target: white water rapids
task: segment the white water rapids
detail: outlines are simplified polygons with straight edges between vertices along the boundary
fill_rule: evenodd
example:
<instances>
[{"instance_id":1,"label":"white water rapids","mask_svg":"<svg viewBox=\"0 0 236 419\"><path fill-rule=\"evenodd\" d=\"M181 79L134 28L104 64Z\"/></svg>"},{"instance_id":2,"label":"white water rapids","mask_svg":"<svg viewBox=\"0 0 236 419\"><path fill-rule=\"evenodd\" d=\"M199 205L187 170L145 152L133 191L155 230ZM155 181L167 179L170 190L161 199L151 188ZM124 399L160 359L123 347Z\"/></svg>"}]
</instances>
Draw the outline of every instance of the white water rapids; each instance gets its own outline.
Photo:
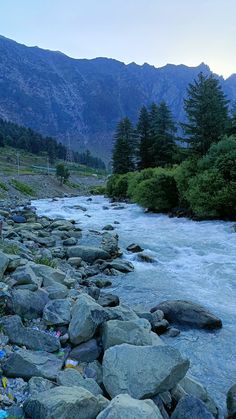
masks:
<instances>
[{"instance_id":1,"label":"white water rapids","mask_svg":"<svg viewBox=\"0 0 236 419\"><path fill-rule=\"evenodd\" d=\"M236 382L236 329L235 325L236 303L236 234L233 230L232 223L217 221L196 222L183 218L179 219L157 214L145 214L141 208L136 205L121 204L125 209L117 209L109 204L108 200L102 197L93 197L91 203L84 197L60 199L56 201L48 200L39 200L31 203L37 208L38 215L45 215L52 218L60 218L73 219L86 231L90 229L101 231L102 227L107 224L113 224L120 237L120 246L124 252L124 257L132 261L135 267L135 272L124 276L112 277L113 287L108 291L118 294L121 300L131 306L141 305L149 309L161 301L168 299L188 299L204 305L217 316L222 319L223 327L220 331L213 332L194 330L183 330L177 338L164 338L167 343L176 347L191 360L191 374L207 387L212 397L223 407L227 391L232 384ZM137 243L143 247L147 253L154 257L158 261L154 264L141 263L136 260L137 256L128 254L125 249L130 243ZM87 208L86 212L76 209L75 205L82 205ZM103 205L108 206L108 210L103 209ZM116 220L121 224L114 224Z\"/></svg>"}]
</instances>

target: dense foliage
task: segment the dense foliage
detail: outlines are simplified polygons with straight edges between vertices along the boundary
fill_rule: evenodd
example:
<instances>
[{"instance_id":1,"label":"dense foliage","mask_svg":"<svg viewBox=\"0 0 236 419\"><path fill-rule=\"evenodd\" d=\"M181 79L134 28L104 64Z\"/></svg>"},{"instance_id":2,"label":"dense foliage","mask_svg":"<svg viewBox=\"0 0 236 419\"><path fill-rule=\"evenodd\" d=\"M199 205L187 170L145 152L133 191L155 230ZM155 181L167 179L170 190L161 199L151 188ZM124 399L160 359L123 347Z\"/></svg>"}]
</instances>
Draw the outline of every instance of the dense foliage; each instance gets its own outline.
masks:
<instances>
[{"instance_id":1,"label":"dense foliage","mask_svg":"<svg viewBox=\"0 0 236 419\"><path fill-rule=\"evenodd\" d=\"M45 137L29 128L23 127L13 123L0 119L0 147L6 145L14 148L21 149L34 154L38 154L43 152L47 153L48 156L51 162L56 159L60 159L65 160L67 151L66 147L63 144L59 143L54 139L49 137ZM83 153L73 152L73 159L76 163L83 164L87 166L99 169L105 169L105 163L100 159L91 155L89 151Z\"/></svg>"},{"instance_id":2,"label":"dense foliage","mask_svg":"<svg viewBox=\"0 0 236 419\"><path fill-rule=\"evenodd\" d=\"M61 186L66 181L69 179L70 173L68 168L62 163L61 163L56 166L56 176L60 182Z\"/></svg>"},{"instance_id":3,"label":"dense foliage","mask_svg":"<svg viewBox=\"0 0 236 419\"><path fill-rule=\"evenodd\" d=\"M107 185L107 192L110 197L118 199L129 199L153 211L162 212L176 211L182 209L182 214L187 214L202 219L236 219L236 105L232 109L230 118L228 112L227 101L222 91L219 81L212 76L206 76L199 74L198 78L189 86L185 103L185 108L188 120L183 126L185 133L184 141L185 147L179 145L175 138L176 129L171 113L165 103L151 105L150 109L143 107L140 111L136 131L132 128L132 139L136 135L136 143L129 141L129 154L132 158L132 163L127 157L125 146L120 148L120 154L113 153L113 162L114 174L109 179ZM118 145L121 141L120 127L116 134L115 152ZM121 158L124 163L120 171ZM131 126L126 118L126 126ZM136 148L131 149L134 143Z\"/></svg>"}]
</instances>

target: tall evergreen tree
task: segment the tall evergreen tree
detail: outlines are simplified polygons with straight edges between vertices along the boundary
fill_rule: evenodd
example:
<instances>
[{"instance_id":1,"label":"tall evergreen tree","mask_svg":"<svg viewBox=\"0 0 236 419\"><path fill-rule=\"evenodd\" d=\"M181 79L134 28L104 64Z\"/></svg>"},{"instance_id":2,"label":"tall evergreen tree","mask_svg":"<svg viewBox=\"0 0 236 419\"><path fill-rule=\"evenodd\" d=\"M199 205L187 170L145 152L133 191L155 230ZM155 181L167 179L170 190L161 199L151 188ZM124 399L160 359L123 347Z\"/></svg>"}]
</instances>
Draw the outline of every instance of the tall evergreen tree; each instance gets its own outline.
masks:
<instances>
[{"instance_id":1,"label":"tall evergreen tree","mask_svg":"<svg viewBox=\"0 0 236 419\"><path fill-rule=\"evenodd\" d=\"M162 103L158 106L154 104L151 106L150 115L151 135L153 140L152 153L153 158L155 166L164 166L172 163L173 159L173 152L176 147L175 140L175 135L176 129L172 114L169 108L165 102L160 102Z\"/></svg>"},{"instance_id":2,"label":"tall evergreen tree","mask_svg":"<svg viewBox=\"0 0 236 419\"><path fill-rule=\"evenodd\" d=\"M114 147L112 160L113 168L113 173L123 174L134 170L135 166L134 160L135 134L134 129L132 124L128 118L125 118L118 123L114 138L115 142Z\"/></svg>"},{"instance_id":3,"label":"tall evergreen tree","mask_svg":"<svg viewBox=\"0 0 236 419\"><path fill-rule=\"evenodd\" d=\"M153 144L151 134L150 120L149 113L146 107L144 106L143 106L140 111L139 117L137 125L137 130L139 141L139 148L138 152L139 154L138 159L138 163L139 167L141 170L146 168L153 167L154 165L153 153L152 146Z\"/></svg>"},{"instance_id":4,"label":"tall evergreen tree","mask_svg":"<svg viewBox=\"0 0 236 419\"><path fill-rule=\"evenodd\" d=\"M210 76L206 76L200 73L194 83L190 83L187 91L188 95L184 102L184 106L188 119L187 123L181 124L184 130L188 141L193 149L201 155L204 155L210 147L212 143L219 141L222 135L225 133L228 121L228 103L218 80L211 75Z\"/></svg>"}]
</instances>

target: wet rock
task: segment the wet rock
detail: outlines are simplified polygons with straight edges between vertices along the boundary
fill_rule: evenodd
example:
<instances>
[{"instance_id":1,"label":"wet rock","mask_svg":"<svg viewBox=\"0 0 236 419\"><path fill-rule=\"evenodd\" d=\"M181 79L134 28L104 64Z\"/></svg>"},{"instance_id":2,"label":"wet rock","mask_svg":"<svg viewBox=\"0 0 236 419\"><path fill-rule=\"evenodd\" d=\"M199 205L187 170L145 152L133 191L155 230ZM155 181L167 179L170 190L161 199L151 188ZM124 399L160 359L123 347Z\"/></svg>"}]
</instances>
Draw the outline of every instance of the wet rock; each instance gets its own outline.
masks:
<instances>
[{"instance_id":1,"label":"wet rock","mask_svg":"<svg viewBox=\"0 0 236 419\"><path fill-rule=\"evenodd\" d=\"M179 384L186 393L195 397L203 401L207 409L214 417L218 418L218 416L219 412L215 402L214 401L209 395L205 387L200 383L191 377L189 376L185 376L179 383Z\"/></svg>"},{"instance_id":2,"label":"wet rock","mask_svg":"<svg viewBox=\"0 0 236 419\"><path fill-rule=\"evenodd\" d=\"M30 397L24 404L24 412L32 419L70 419L74 418L79 419L95 419L100 411L99 403L96 397L87 390L81 387L68 387L60 386L41 393L35 396Z\"/></svg>"},{"instance_id":3,"label":"wet rock","mask_svg":"<svg viewBox=\"0 0 236 419\"><path fill-rule=\"evenodd\" d=\"M105 309L104 309L98 304L89 296L85 294L81 294L78 298L72 310L72 318L69 327L69 334L71 342L75 345L85 342L91 339L94 335L98 326L106 320L108 319L108 316Z\"/></svg>"},{"instance_id":4,"label":"wet rock","mask_svg":"<svg viewBox=\"0 0 236 419\"><path fill-rule=\"evenodd\" d=\"M108 253L110 256L115 257L118 255L119 255L120 249L119 251L118 240L118 236L116 233L106 232L102 234L102 240L101 245L104 251Z\"/></svg>"},{"instance_id":5,"label":"wet rock","mask_svg":"<svg viewBox=\"0 0 236 419\"><path fill-rule=\"evenodd\" d=\"M222 327L222 321L202 306L198 304L194 303L190 301L178 300L166 300L155 307L150 311L162 310L166 319L171 323L175 323L179 324L188 325L192 327L210 329L216 329Z\"/></svg>"},{"instance_id":6,"label":"wet rock","mask_svg":"<svg viewBox=\"0 0 236 419\"><path fill-rule=\"evenodd\" d=\"M109 224L107 225L105 225L102 229L102 230L107 231L113 231L114 230L114 226L113 226Z\"/></svg>"},{"instance_id":7,"label":"wet rock","mask_svg":"<svg viewBox=\"0 0 236 419\"><path fill-rule=\"evenodd\" d=\"M99 299L98 297L98 302L101 306L106 307L113 307L118 306L120 301L119 302L119 297L115 295L111 294L100 294Z\"/></svg>"},{"instance_id":8,"label":"wet rock","mask_svg":"<svg viewBox=\"0 0 236 419\"><path fill-rule=\"evenodd\" d=\"M155 322L155 323L152 328L154 332L155 331L158 335L160 335L166 332L169 326L169 322L165 319L162 320L158 322Z\"/></svg>"},{"instance_id":9,"label":"wet rock","mask_svg":"<svg viewBox=\"0 0 236 419\"><path fill-rule=\"evenodd\" d=\"M44 391L46 391L56 386L56 384L49 380L41 377L31 377L28 383L28 390L30 395L36 395Z\"/></svg>"},{"instance_id":10,"label":"wet rock","mask_svg":"<svg viewBox=\"0 0 236 419\"><path fill-rule=\"evenodd\" d=\"M235 419L236 417L236 384L234 384L229 390L227 394L227 403L228 419Z\"/></svg>"},{"instance_id":11,"label":"wet rock","mask_svg":"<svg viewBox=\"0 0 236 419\"><path fill-rule=\"evenodd\" d=\"M48 295L44 290L38 290L34 292L27 290L22 289L18 289L11 292L11 298L8 302L8 306L14 313L19 315L21 318L30 319L41 317L45 306L49 300Z\"/></svg>"},{"instance_id":12,"label":"wet rock","mask_svg":"<svg viewBox=\"0 0 236 419\"><path fill-rule=\"evenodd\" d=\"M137 258L140 262L151 263L155 263L156 261L153 257L147 254L143 253L139 253L137 256Z\"/></svg>"},{"instance_id":13,"label":"wet rock","mask_svg":"<svg viewBox=\"0 0 236 419\"><path fill-rule=\"evenodd\" d=\"M25 346L29 349L34 350L41 350L49 352L54 352L60 349L60 344L59 339L55 336L46 333L40 330L33 329L28 327L24 327L20 317L17 315L12 316L6 316L1 319L1 324L3 328L4 333L9 337L10 342L16 344L20 346Z\"/></svg>"},{"instance_id":14,"label":"wet rock","mask_svg":"<svg viewBox=\"0 0 236 419\"><path fill-rule=\"evenodd\" d=\"M101 270L112 269L116 269L114 270L124 273L134 272L134 267L132 263L128 261L123 261L114 260L116 261L108 262L104 262L100 267Z\"/></svg>"},{"instance_id":15,"label":"wet rock","mask_svg":"<svg viewBox=\"0 0 236 419\"><path fill-rule=\"evenodd\" d=\"M123 344L112 347L105 351L103 362L103 379L105 387L110 396L114 397L119 394L127 393L133 397L139 399L156 395L172 388L184 377L189 367L189 361L183 358L177 350L168 346L136 346L127 344Z\"/></svg>"},{"instance_id":16,"label":"wet rock","mask_svg":"<svg viewBox=\"0 0 236 419\"><path fill-rule=\"evenodd\" d=\"M48 353L44 351L40 352L19 349L18 351L10 354L2 363L2 369L4 373L7 377L21 377L27 380L35 376L39 376L50 380L55 380L58 373L62 367L63 361L53 354Z\"/></svg>"},{"instance_id":17,"label":"wet rock","mask_svg":"<svg viewBox=\"0 0 236 419\"><path fill-rule=\"evenodd\" d=\"M103 259L105 260L110 258L110 255L104 250L98 247L86 246L75 246L67 249L67 254L69 258L74 257L79 257L86 262L91 263L95 262L95 260L99 259Z\"/></svg>"},{"instance_id":18,"label":"wet rock","mask_svg":"<svg viewBox=\"0 0 236 419\"><path fill-rule=\"evenodd\" d=\"M90 340L75 347L74 347L70 353L70 358L77 360L80 362L91 362L95 360L99 357L101 353L101 349L96 340L97 339L92 339Z\"/></svg>"},{"instance_id":19,"label":"wet rock","mask_svg":"<svg viewBox=\"0 0 236 419\"><path fill-rule=\"evenodd\" d=\"M139 346L150 345L152 344L151 331L151 326L149 322L145 319L139 319L135 320L127 321L113 320L107 321L102 328L102 338L104 349L105 350L112 346L121 344L126 343Z\"/></svg>"},{"instance_id":20,"label":"wet rock","mask_svg":"<svg viewBox=\"0 0 236 419\"><path fill-rule=\"evenodd\" d=\"M57 377L57 383L60 385L70 387L82 387L86 389L96 396L97 395L102 394L102 390L96 382L96 381L91 378L85 378L77 371L72 368L68 368L63 371L60 372Z\"/></svg>"},{"instance_id":21,"label":"wet rock","mask_svg":"<svg viewBox=\"0 0 236 419\"><path fill-rule=\"evenodd\" d=\"M180 334L180 330L176 328L171 327L167 332L167 335L171 337L175 337L179 335Z\"/></svg>"},{"instance_id":22,"label":"wet rock","mask_svg":"<svg viewBox=\"0 0 236 419\"><path fill-rule=\"evenodd\" d=\"M137 244L133 243L129 245L126 249L128 251L134 253L138 253L143 251L145 249L143 249Z\"/></svg>"},{"instance_id":23,"label":"wet rock","mask_svg":"<svg viewBox=\"0 0 236 419\"><path fill-rule=\"evenodd\" d=\"M118 419L145 419L143 418L150 419L162 419L162 416L158 408L152 400L137 400L131 397L127 394L123 394L115 397L109 404L97 417L97 419L107 419L111 418Z\"/></svg>"},{"instance_id":24,"label":"wet rock","mask_svg":"<svg viewBox=\"0 0 236 419\"><path fill-rule=\"evenodd\" d=\"M47 325L66 325L70 323L71 317L71 305L69 300L63 299L58 299L48 302L44 308L43 315L43 319Z\"/></svg>"},{"instance_id":25,"label":"wet rock","mask_svg":"<svg viewBox=\"0 0 236 419\"><path fill-rule=\"evenodd\" d=\"M203 402L199 399L193 396L192 396L187 395L182 398L181 398L176 407L172 415L171 414L171 419L212 419L214 418L212 414L207 410Z\"/></svg>"}]
</instances>

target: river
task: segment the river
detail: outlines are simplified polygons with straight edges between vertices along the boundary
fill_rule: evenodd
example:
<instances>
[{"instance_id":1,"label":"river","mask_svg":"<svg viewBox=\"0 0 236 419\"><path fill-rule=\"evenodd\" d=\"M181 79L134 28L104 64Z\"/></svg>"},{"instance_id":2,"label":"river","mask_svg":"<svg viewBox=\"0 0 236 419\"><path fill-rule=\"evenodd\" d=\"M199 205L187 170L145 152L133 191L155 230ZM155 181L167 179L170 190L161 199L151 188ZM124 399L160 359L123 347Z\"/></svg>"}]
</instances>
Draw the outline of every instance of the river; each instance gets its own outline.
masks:
<instances>
[{"instance_id":1,"label":"river","mask_svg":"<svg viewBox=\"0 0 236 419\"><path fill-rule=\"evenodd\" d=\"M100 231L105 224L113 224L120 238L120 245L124 253L123 257L132 261L135 267L135 272L124 276L112 277L113 285L109 291L118 294L121 300L131 306L141 305L149 309L161 301L168 299L188 299L204 305L217 316L221 318L223 323L223 328L215 332L208 332L196 330L182 330L180 335L175 338L164 337L165 342L176 347L191 360L191 374L206 386L212 396L222 408L225 403L226 392L232 384L236 382L236 329L235 325L236 303L236 234L233 230L232 223L217 221L196 222L183 218L170 218L166 215L146 214L139 206L131 204L122 204L123 209L117 209L109 204L108 200L97 195L89 202L86 197L66 198L55 201L49 200L40 200L31 202L37 209L38 214L54 218L74 219L84 230L84 242L89 229ZM133 242L137 243L144 248L145 252L156 259L156 264L148 264L137 261L137 255L129 254L125 250L126 246ZM75 205L81 205L87 208L86 212L76 209ZM121 224L114 224L115 220Z\"/></svg>"}]
</instances>

